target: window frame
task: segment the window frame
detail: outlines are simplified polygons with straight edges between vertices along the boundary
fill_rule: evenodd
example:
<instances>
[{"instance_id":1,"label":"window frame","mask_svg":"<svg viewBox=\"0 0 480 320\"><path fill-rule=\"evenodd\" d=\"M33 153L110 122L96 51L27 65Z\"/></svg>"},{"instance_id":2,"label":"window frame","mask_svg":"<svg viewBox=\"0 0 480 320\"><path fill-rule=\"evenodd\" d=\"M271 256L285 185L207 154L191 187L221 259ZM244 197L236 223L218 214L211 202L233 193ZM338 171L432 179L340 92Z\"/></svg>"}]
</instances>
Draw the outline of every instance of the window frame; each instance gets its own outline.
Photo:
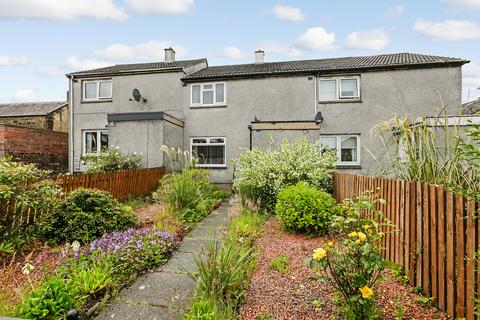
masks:
<instances>
[{"instance_id":1,"label":"window frame","mask_svg":"<svg viewBox=\"0 0 480 320\"><path fill-rule=\"evenodd\" d=\"M196 146L223 146L224 148L223 160L223 164L203 164L197 163L195 166L199 168L226 168L227 166L226 147L227 141L226 143L226 138L222 136L212 136L208 137L202 136L198 136L200 137L191 137L190 140L190 157L192 160L193 154L193 147ZM208 141L205 143L194 143L193 140L195 139L205 139ZM223 139L223 143L211 143L210 140L213 139Z\"/></svg>"},{"instance_id":2,"label":"window frame","mask_svg":"<svg viewBox=\"0 0 480 320\"><path fill-rule=\"evenodd\" d=\"M108 78L108 79L85 80L82 81L82 101L90 102L91 101L108 101L112 100L113 90L113 83L112 79ZM95 83L96 85L96 97L94 98L87 98L86 95L86 85L90 83ZM110 96L106 97L100 97L100 83L110 83Z\"/></svg>"},{"instance_id":3,"label":"window frame","mask_svg":"<svg viewBox=\"0 0 480 320\"><path fill-rule=\"evenodd\" d=\"M318 77L318 102L341 101L357 101L361 99L361 80L359 74L354 76L348 76L326 77ZM335 94L335 99L327 99L323 100L320 96L321 80L327 80L331 81L334 80L335 82L336 93ZM343 97L341 94L341 80L356 80L357 88L357 96L347 97Z\"/></svg>"},{"instance_id":4,"label":"window frame","mask_svg":"<svg viewBox=\"0 0 480 320\"><path fill-rule=\"evenodd\" d=\"M85 129L87 130L82 130L82 156L98 154L101 150L101 135L102 133L106 133L108 137L109 141L110 139L109 131L104 129ZM96 152L86 152L86 139L87 133L92 133L95 132L97 137L97 141L100 143L97 143L97 148Z\"/></svg>"},{"instance_id":5,"label":"window frame","mask_svg":"<svg viewBox=\"0 0 480 320\"><path fill-rule=\"evenodd\" d=\"M190 103L191 107L211 107L226 106L227 100L227 89L226 82L210 82L206 83L192 83L190 87ZM203 101L203 95L204 91L212 91L213 93L213 103L211 104L204 104ZM217 84L223 84L224 92L223 98L224 98L222 102L217 102L217 88L216 90ZM194 103L193 100L193 90L194 86L200 86L200 102L198 103ZM208 85L212 85L212 89L210 89L204 90L204 86Z\"/></svg>"},{"instance_id":6,"label":"window frame","mask_svg":"<svg viewBox=\"0 0 480 320\"><path fill-rule=\"evenodd\" d=\"M323 135L319 135L319 142L321 147L322 145L321 140L322 138L335 137L336 139L336 152L337 158L336 165L339 166L360 166L361 162L361 136L358 134L327 134ZM342 138L349 138L351 137L355 137L357 141L357 146L356 150L357 156L357 161L341 161L341 146Z\"/></svg>"}]
</instances>

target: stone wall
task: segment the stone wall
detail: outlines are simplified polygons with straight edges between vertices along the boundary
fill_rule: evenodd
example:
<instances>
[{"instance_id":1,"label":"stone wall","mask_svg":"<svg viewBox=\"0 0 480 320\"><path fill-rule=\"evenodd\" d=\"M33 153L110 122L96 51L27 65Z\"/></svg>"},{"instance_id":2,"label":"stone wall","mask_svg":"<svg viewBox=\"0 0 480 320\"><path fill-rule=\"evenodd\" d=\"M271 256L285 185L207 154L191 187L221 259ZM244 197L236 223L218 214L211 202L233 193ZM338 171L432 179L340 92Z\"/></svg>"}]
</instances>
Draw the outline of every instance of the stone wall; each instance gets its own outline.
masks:
<instances>
[{"instance_id":1,"label":"stone wall","mask_svg":"<svg viewBox=\"0 0 480 320\"><path fill-rule=\"evenodd\" d=\"M5 156L11 156L14 161L18 161L26 163L36 163L39 168L51 170L55 172L61 172L68 169L68 134L61 132L54 132L49 130L28 128L14 126L0 125L0 157Z\"/></svg>"},{"instance_id":2,"label":"stone wall","mask_svg":"<svg viewBox=\"0 0 480 320\"><path fill-rule=\"evenodd\" d=\"M67 133L69 126L69 118L68 105L55 111L48 115L36 116L27 116L5 117L0 117L0 124L24 127L30 128L43 129Z\"/></svg>"}]
</instances>

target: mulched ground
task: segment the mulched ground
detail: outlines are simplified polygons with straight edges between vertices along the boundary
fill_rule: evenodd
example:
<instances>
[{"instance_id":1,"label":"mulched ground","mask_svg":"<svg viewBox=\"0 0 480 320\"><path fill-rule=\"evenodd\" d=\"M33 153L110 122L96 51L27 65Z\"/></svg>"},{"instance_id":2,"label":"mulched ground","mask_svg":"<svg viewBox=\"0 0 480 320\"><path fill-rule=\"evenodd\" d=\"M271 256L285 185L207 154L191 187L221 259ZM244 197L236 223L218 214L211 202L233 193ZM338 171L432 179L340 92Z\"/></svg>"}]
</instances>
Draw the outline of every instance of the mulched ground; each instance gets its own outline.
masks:
<instances>
[{"instance_id":1,"label":"mulched ground","mask_svg":"<svg viewBox=\"0 0 480 320\"><path fill-rule=\"evenodd\" d=\"M336 319L332 299L334 292L329 284L311 280L313 273L309 267L303 265L303 260L311 255L313 250L323 245L328 239L320 237L312 238L301 235L294 235L283 232L276 218L272 218L266 223L263 235L257 239L256 243L259 248L258 264L252 276L251 283L241 310L242 319L247 320L286 319ZM447 317L434 308L421 306L416 300L419 296L413 293L411 287L404 286L393 279L388 271L385 271L385 278L379 285L377 289L379 306L383 312L385 319L447 319ZM272 259L284 255L288 255L288 266L290 270L288 273L281 273L272 268L271 263Z\"/></svg>"}]
</instances>

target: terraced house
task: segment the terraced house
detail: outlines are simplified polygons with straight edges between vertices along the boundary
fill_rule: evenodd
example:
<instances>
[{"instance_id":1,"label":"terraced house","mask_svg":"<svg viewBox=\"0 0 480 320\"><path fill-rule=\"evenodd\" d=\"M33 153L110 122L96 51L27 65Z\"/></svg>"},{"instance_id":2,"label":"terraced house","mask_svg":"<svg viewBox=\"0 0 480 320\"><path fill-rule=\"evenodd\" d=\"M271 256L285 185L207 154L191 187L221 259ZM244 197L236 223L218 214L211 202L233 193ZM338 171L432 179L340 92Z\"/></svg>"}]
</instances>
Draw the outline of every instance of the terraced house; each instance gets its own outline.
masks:
<instances>
[{"instance_id":1,"label":"terraced house","mask_svg":"<svg viewBox=\"0 0 480 320\"><path fill-rule=\"evenodd\" d=\"M380 140L369 132L378 121L390 119L393 113L426 116L443 105L453 113L461 106L461 66L470 61L455 58L407 53L280 62L264 62L264 51L255 51L255 62L250 64L209 66L206 59L176 61L173 49L167 48L164 62L115 65L110 67L71 73L67 75L70 82L70 171L83 171L82 156L88 153L96 153L103 147L114 145L128 152L143 152L145 167L154 167L164 164L160 148L163 144L187 150L200 158L200 167L212 168L214 182L227 183L232 181L233 171L231 160L237 157L241 148L262 147L285 138L298 139L304 136L338 152L338 168L352 171L373 172L375 165L374 157L380 157L381 147Z\"/></svg>"}]
</instances>

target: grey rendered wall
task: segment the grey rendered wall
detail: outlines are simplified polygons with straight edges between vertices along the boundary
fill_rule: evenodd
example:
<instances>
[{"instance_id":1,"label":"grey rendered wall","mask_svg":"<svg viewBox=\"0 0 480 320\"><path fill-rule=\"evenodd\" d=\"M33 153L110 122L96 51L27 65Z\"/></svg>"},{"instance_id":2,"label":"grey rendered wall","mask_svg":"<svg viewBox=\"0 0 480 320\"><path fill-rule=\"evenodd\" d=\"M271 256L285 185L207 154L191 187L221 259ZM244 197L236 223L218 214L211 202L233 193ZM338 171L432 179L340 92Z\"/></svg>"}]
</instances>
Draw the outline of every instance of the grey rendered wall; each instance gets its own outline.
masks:
<instances>
[{"instance_id":1,"label":"grey rendered wall","mask_svg":"<svg viewBox=\"0 0 480 320\"><path fill-rule=\"evenodd\" d=\"M180 80L184 73L182 72L165 73L147 74L139 75L117 76L112 77L112 101L106 102L95 102L81 103L81 79L74 83L73 90L74 107L73 114L73 137L74 143L73 152L74 166L77 170L81 154L82 143L81 131L89 129L105 129L112 130L108 127L107 118L107 113L132 112L164 111L169 110L172 115L183 119L184 100L188 98L187 89ZM131 136L131 132L127 131L122 133L129 138L123 142L118 139L116 144L121 144L128 149L136 148L136 145L143 145L146 141L143 135ZM135 88L139 89L143 97L147 98L147 103L130 101L132 90ZM154 152L148 155L148 165L158 164L158 159L163 159ZM158 151L163 142L158 142L158 136L156 136L158 148L150 143L149 151L154 148ZM163 135L163 129L161 129L158 135ZM117 130L118 134L123 134ZM116 135L113 133L112 138Z\"/></svg>"},{"instance_id":2,"label":"grey rendered wall","mask_svg":"<svg viewBox=\"0 0 480 320\"><path fill-rule=\"evenodd\" d=\"M106 128L106 113L142 111L166 111L173 116L185 120L183 143L185 149L190 151L190 138L204 136L221 136L226 138L227 169L212 169L214 181L224 183L232 182L233 168L231 160L238 157L240 148L249 148L249 133L248 126L255 116L261 120L313 120L317 106L325 118L318 131L310 131L309 137L316 140L321 133L361 133L362 154L361 171L365 173L373 173L374 160L370 153L381 158L382 148L378 139L370 134L370 130L377 122L390 119L394 113L403 114L408 113L415 117L429 115L436 108L443 104L449 107L457 107L461 101L461 67L443 67L445 68L369 72L361 73L361 102L320 104L315 101L315 88L316 82L312 76L299 76L230 80L226 82L226 108L190 108L190 84L186 85L180 80L184 73L163 73L147 75L132 75L113 78L113 102L80 104L80 81L74 84L75 112L74 122L75 158L79 158L81 150L80 130ZM148 99L147 103L128 102L133 88L138 88L144 97ZM140 143L136 140L131 143Z\"/></svg>"},{"instance_id":3,"label":"grey rendered wall","mask_svg":"<svg viewBox=\"0 0 480 320\"><path fill-rule=\"evenodd\" d=\"M171 123L167 121L164 121L164 125L163 129L164 135L163 144L169 147L173 147L176 149L184 150L184 143L183 128L177 125ZM164 163L167 168L171 168L167 158L164 154Z\"/></svg>"},{"instance_id":4,"label":"grey rendered wall","mask_svg":"<svg viewBox=\"0 0 480 320\"><path fill-rule=\"evenodd\" d=\"M119 122L109 127L110 142L113 146L117 146L124 152L135 152L143 154L143 159L142 167L157 167L163 165L163 156L159 149L163 143L164 123L160 120L153 120L151 121L133 121Z\"/></svg>"},{"instance_id":5,"label":"grey rendered wall","mask_svg":"<svg viewBox=\"0 0 480 320\"><path fill-rule=\"evenodd\" d=\"M308 138L317 139L320 134L360 133L361 137L361 169L349 170L375 174L375 158L381 158L383 149L379 139L370 133L371 128L379 122L390 119L394 113L409 114L414 117L429 115L442 104L453 109L461 103L461 71L459 67L447 67L448 68L400 70L395 71L367 72L361 74L361 102L317 104L318 109L322 112L324 119L319 131L309 131ZM313 120L315 113L315 81L306 76L252 79L227 81L227 108L213 108L191 109L186 111L185 137L198 136L225 136L227 143L226 150L228 160L238 157L240 147L249 147L249 133L248 126L255 116L261 120ZM232 165L229 161L226 169L213 170L214 181L229 182L232 178ZM261 135L272 134L281 137L282 135L301 136L298 132L284 131L283 133L262 131Z\"/></svg>"}]
</instances>

